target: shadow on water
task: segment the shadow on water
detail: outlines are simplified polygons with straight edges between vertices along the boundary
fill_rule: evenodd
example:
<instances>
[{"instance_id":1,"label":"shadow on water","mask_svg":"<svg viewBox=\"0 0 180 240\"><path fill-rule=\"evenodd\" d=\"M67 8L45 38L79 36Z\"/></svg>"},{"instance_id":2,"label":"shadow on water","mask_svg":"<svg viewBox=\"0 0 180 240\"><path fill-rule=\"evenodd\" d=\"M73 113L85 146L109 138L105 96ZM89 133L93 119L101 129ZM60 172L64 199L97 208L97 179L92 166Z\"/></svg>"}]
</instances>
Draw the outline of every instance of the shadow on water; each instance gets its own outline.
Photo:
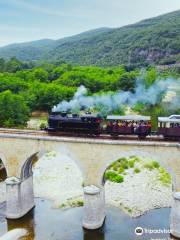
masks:
<instances>
[{"instance_id":1,"label":"shadow on water","mask_svg":"<svg viewBox=\"0 0 180 240\"><path fill-rule=\"evenodd\" d=\"M107 217L104 226L100 229L92 231L84 230L81 225L82 221L83 209L81 208L76 208L65 210L53 209L49 201L40 199L36 199L36 206L29 214L22 218L18 220L7 220L3 217L0 218L0 237L6 232L15 228L24 228L28 231L28 235L26 237L22 237L21 240L90 240L139 240L162 239L168 239L169 234L144 234L141 236L136 236L134 231L136 227L140 227L148 229L169 229L169 219L170 209L168 208L153 210L146 214L138 218L131 218L120 210L116 208L107 208Z\"/></svg>"}]
</instances>

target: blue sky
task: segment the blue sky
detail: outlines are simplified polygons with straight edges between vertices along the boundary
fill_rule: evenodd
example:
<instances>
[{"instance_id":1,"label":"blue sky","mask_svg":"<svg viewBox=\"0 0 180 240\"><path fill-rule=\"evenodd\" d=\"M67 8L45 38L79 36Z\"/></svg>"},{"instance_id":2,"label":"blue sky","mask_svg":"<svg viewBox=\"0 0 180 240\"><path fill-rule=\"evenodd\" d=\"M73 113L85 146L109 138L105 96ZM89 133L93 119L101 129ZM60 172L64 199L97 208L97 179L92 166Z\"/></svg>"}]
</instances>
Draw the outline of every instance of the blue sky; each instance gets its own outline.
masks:
<instances>
[{"instance_id":1,"label":"blue sky","mask_svg":"<svg viewBox=\"0 0 180 240\"><path fill-rule=\"evenodd\" d=\"M147 18L156 16L165 13L180 9L180 0L0 0L0 46L11 43L29 41L46 38L56 39L76 34L84 31L101 27L118 27L138 21Z\"/></svg>"}]
</instances>

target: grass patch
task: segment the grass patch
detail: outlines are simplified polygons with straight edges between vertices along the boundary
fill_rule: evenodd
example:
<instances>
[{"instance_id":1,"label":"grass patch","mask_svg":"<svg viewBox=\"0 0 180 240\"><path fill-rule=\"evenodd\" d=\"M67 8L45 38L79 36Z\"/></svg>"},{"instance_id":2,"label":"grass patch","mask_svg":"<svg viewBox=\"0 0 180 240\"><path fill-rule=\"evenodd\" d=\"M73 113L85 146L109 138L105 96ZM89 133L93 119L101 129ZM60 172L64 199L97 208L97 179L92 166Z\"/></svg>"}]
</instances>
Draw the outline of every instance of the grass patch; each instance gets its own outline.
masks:
<instances>
[{"instance_id":1,"label":"grass patch","mask_svg":"<svg viewBox=\"0 0 180 240\"><path fill-rule=\"evenodd\" d=\"M150 171L157 169L157 170L160 169L160 164L156 161L152 160L154 161L145 162L140 158L136 156L131 156L129 157L123 157L114 162L108 167L106 172L105 173L105 179L110 181L119 183L124 181L122 174L123 175L127 175L128 173L129 172L125 170L132 169L135 174L137 174L141 172L141 166ZM168 182L167 176L164 176L164 175L160 177L162 180L160 181L167 182ZM164 179L162 178L166 178Z\"/></svg>"},{"instance_id":2,"label":"grass patch","mask_svg":"<svg viewBox=\"0 0 180 240\"><path fill-rule=\"evenodd\" d=\"M109 171L111 170L107 171L106 171L105 175L105 179L111 181L111 182L122 183L124 181L124 177L113 171Z\"/></svg>"},{"instance_id":3,"label":"grass patch","mask_svg":"<svg viewBox=\"0 0 180 240\"><path fill-rule=\"evenodd\" d=\"M156 161L152 161L149 163L144 164L144 168L145 168L151 171L154 169L158 169L160 166L158 162Z\"/></svg>"},{"instance_id":4,"label":"grass patch","mask_svg":"<svg viewBox=\"0 0 180 240\"><path fill-rule=\"evenodd\" d=\"M124 169L121 165L118 170L119 175L120 174L124 173L125 170Z\"/></svg>"},{"instance_id":5,"label":"grass patch","mask_svg":"<svg viewBox=\"0 0 180 240\"><path fill-rule=\"evenodd\" d=\"M84 206L84 202L82 200L78 200L77 202L77 206L80 207Z\"/></svg>"},{"instance_id":6,"label":"grass patch","mask_svg":"<svg viewBox=\"0 0 180 240\"><path fill-rule=\"evenodd\" d=\"M135 160L130 160L129 162L129 166L130 168L134 168L135 162Z\"/></svg>"},{"instance_id":7,"label":"grass patch","mask_svg":"<svg viewBox=\"0 0 180 240\"><path fill-rule=\"evenodd\" d=\"M152 171L154 168L152 164L150 163L146 163L145 165L144 163L144 168L149 169L147 170Z\"/></svg>"},{"instance_id":8,"label":"grass patch","mask_svg":"<svg viewBox=\"0 0 180 240\"><path fill-rule=\"evenodd\" d=\"M171 182L171 177L167 171L166 173L166 170L162 168L159 168L159 173L158 178L161 183L165 186L170 186Z\"/></svg>"},{"instance_id":9,"label":"grass patch","mask_svg":"<svg viewBox=\"0 0 180 240\"><path fill-rule=\"evenodd\" d=\"M160 164L156 161L152 161L152 164L154 168L159 168L160 166Z\"/></svg>"},{"instance_id":10,"label":"grass patch","mask_svg":"<svg viewBox=\"0 0 180 240\"><path fill-rule=\"evenodd\" d=\"M136 174L141 172L139 168L135 168L134 170L134 174L135 172Z\"/></svg>"},{"instance_id":11,"label":"grass patch","mask_svg":"<svg viewBox=\"0 0 180 240\"><path fill-rule=\"evenodd\" d=\"M66 206L64 203L59 206L61 208L65 208Z\"/></svg>"}]
</instances>

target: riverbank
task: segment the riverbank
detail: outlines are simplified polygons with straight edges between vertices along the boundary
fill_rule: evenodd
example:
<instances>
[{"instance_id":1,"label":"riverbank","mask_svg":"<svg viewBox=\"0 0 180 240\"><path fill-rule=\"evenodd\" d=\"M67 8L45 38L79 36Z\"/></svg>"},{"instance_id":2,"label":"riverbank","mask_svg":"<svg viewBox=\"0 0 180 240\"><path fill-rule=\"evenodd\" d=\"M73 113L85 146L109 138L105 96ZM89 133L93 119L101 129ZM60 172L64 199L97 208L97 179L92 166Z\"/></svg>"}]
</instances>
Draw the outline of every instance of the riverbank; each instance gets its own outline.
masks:
<instances>
[{"instance_id":1,"label":"riverbank","mask_svg":"<svg viewBox=\"0 0 180 240\"><path fill-rule=\"evenodd\" d=\"M107 205L119 207L128 214L133 217L137 217L142 215L148 211L153 209L167 207L171 207L172 195L172 189L171 185L167 186L163 186L160 181L157 180L157 174L158 174L157 170L151 171L144 170L137 174L130 174L124 177L124 183L115 183L107 181L105 185L106 201Z\"/></svg>"}]
</instances>

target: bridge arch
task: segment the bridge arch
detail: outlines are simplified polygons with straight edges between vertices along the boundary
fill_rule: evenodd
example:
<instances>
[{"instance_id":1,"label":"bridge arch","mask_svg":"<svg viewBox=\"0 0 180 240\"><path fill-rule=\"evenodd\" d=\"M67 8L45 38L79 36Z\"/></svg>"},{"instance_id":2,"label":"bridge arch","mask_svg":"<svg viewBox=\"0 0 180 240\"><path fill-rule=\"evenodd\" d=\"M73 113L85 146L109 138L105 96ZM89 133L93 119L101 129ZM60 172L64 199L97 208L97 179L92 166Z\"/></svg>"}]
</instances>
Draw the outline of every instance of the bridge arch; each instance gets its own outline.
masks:
<instances>
[{"instance_id":1,"label":"bridge arch","mask_svg":"<svg viewBox=\"0 0 180 240\"><path fill-rule=\"evenodd\" d=\"M25 161L21 168L21 178L22 180L28 178L28 177L33 175L32 166L33 168L33 163L39 161L39 159L46 155L47 153L52 152L61 153L61 150L59 150L52 148L53 149L44 150L46 149L41 150L30 155ZM84 182L84 173L83 168L80 161L78 161L78 159L68 152L67 151L63 151L62 154L66 156L70 159L70 161L75 163L76 166L80 171Z\"/></svg>"}]
</instances>

